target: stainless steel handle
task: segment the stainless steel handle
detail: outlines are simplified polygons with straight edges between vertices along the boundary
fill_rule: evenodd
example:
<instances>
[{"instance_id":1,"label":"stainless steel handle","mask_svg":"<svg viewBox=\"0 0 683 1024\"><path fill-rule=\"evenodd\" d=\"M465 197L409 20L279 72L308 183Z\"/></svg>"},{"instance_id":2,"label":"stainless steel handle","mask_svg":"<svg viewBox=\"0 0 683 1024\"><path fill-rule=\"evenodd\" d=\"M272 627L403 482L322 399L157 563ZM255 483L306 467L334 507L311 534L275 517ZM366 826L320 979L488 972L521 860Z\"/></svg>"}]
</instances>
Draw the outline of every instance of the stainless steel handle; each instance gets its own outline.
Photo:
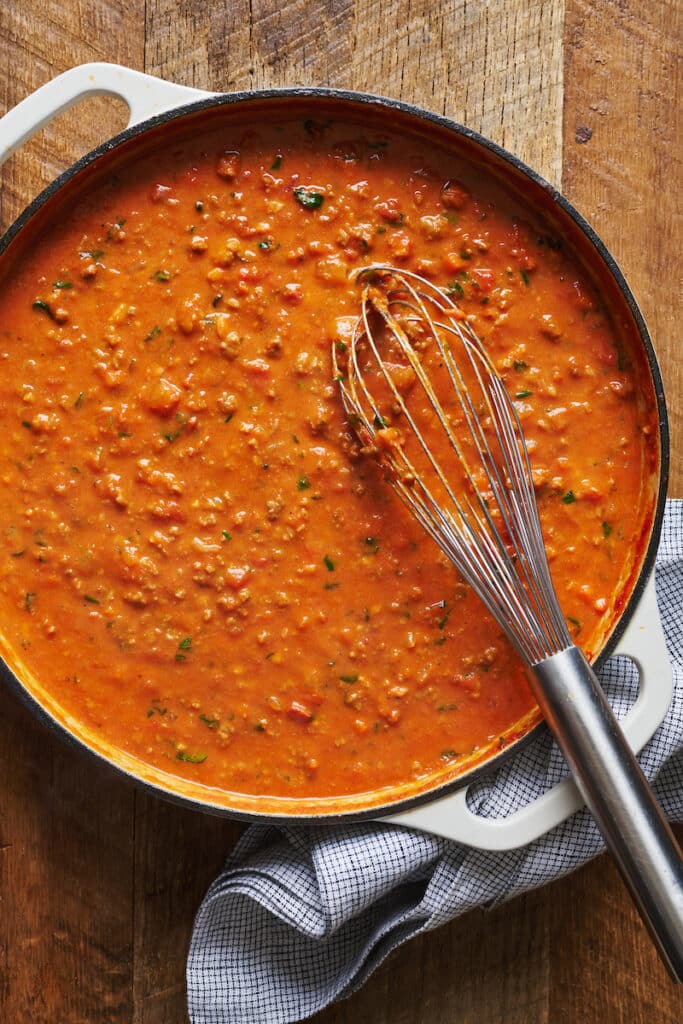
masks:
<instances>
[{"instance_id":1,"label":"stainless steel handle","mask_svg":"<svg viewBox=\"0 0 683 1024\"><path fill-rule=\"evenodd\" d=\"M576 646L533 665L531 681L535 696L573 774L577 785L599 828L637 907L674 979L680 983L683 979L683 859L671 830L641 770L624 737L595 675L583 654Z\"/></svg>"}]
</instances>

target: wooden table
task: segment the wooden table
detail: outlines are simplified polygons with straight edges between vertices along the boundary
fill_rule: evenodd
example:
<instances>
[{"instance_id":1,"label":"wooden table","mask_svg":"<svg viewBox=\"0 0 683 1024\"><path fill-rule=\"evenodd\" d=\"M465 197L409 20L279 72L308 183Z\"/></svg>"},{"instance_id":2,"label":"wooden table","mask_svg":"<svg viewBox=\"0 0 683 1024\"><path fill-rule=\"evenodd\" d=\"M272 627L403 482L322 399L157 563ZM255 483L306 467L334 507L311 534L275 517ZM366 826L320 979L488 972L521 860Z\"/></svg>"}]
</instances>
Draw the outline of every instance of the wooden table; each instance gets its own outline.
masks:
<instances>
[{"instance_id":1,"label":"wooden table","mask_svg":"<svg viewBox=\"0 0 683 1024\"><path fill-rule=\"evenodd\" d=\"M441 0L165 0L4 0L0 8L0 111L8 108L55 74L84 61L110 60L198 87L227 90L289 84L324 84L385 93L446 113L502 143L556 183L592 222L620 262L650 323L668 390L673 440L672 494L683 495L683 369L678 351L682 315L677 260L681 140L675 117L680 107L675 44L681 37L681 4L653 0L641 5L625 0ZM13 1024L182 1024L185 1020L184 963L194 910L240 831L235 825L167 805L137 791L47 733L9 693L0 693L0 1020ZM397 951L357 996L316 1016L316 1024L446 1024L674 1023L683 1020L683 996L670 985L608 859L602 858L574 875L489 914L476 912ZM74 158L125 123L122 106L99 98L62 117L3 168L0 223L5 228L36 191Z\"/></svg>"}]
</instances>

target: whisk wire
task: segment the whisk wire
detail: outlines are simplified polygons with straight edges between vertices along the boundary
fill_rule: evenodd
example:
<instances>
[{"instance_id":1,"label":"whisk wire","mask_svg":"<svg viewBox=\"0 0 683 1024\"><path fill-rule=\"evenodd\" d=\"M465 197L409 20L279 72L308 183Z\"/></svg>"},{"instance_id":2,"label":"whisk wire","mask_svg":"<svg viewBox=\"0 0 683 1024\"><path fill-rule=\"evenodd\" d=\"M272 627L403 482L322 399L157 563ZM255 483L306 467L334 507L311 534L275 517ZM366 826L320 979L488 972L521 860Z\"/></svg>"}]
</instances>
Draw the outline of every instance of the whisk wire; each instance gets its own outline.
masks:
<instances>
[{"instance_id":1,"label":"whisk wire","mask_svg":"<svg viewBox=\"0 0 683 1024\"><path fill-rule=\"evenodd\" d=\"M361 271L369 279L364 288L361 313L353 334L346 375L340 373L335 350L333 354L345 409L364 444L374 446L388 471L389 482L423 528L460 571L508 635L524 661L531 666L572 644L552 586L534 494L530 463L517 410L476 333L451 298L416 274L378 265ZM394 378L395 368L384 359L379 347L386 339L370 320L376 316L417 383L460 466L464 482L461 493L455 488L451 473L444 470ZM403 442L379 436L387 427L379 402L366 382L374 367L387 388L402 429L410 431L427 463L426 471L418 471ZM457 418L472 446L472 455L454 429L453 415L448 413L425 367L425 360L402 324L414 326L426 349L435 341L440 368L445 371ZM437 484L448 500L435 494L429 482ZM483 494L480 483L483 475L488 491ZM366 371L360 355L370 360Z\"/></svg>"}]
</instances>

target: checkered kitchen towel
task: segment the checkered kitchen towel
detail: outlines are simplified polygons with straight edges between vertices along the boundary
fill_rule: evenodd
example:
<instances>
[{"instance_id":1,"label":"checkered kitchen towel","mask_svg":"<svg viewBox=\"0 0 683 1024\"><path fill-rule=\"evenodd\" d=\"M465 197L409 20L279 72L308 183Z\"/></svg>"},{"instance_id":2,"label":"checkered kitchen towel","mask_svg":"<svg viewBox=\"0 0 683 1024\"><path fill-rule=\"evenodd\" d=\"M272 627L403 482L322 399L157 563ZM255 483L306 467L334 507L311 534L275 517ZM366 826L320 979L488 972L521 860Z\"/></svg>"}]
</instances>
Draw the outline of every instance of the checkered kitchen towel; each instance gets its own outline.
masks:
<instances>
[{"instance_id":1,"label":"checkered kitchen towel","mask_svg":"<svg viewBox=\"0 0 683 1024\"><path fill-rule=\"evenodd\" d=\"M250 827L205 897L196 919L187 970L191 1024L286 1024L304 1019L331 1002L356 990L395 947L420 932L430 930L477 906L493 906L521 892L542 885L580 866L603 849L602 840L586 810L527 847L512 852L488 853L403 828L372 823L354 826ZM665 721L639 759L670 820L683 820L683 501L668 502L656 570L657 594L674 670L675 696ZM566 772L561 758L549 736L543 735L476 789L474 810L487 817L503 816L547 789ZM622 716L636 698L636 675L627 659L613 659L600 676L617 714Z\"/></svg>"}]
</instances>

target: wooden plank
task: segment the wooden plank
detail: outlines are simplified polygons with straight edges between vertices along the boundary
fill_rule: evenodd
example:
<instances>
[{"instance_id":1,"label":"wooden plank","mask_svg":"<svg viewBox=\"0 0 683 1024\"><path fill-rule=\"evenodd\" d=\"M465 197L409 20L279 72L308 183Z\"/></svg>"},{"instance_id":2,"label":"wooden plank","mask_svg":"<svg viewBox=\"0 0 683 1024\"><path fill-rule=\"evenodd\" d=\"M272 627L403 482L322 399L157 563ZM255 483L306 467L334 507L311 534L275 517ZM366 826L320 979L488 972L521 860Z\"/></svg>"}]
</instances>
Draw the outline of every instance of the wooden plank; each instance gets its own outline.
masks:
<instances>
[{"instance_id":1,"label":"wooden plank","mask_svg":"<svg viewBox=\"0 0 683 1024\"><path fill-rule=\"evenodd\" d=\"M3 979L0 983L0 1019L39 1024L53 1020L71 1024L97 1024L130 1020L132 1005L132 975L133 793L129 786L40 726L18 700L2 689L0 721L0 774L3 780L0 841L0 890L2 897L0 944Z\"/></svg>"},{"instance_id":2,"label":"wooden plank","mask_svg":"<svg viewBox=\"0 0 683 1024\"><path fill-rule=\"evenodd\" d=\"M196 87L227 90L313 84L356 89L397 97L443 113L484 133L514 152L554 182L559 182L561 170L563 0L530 4L524 0L495 0L491 4L450 2L436 6L428 0L335 0L297 0L283 5L280 0L255 0L228 5L210 20L199 16L199 8L179 7L173 0L152 0L147 5L146 69Z\"/></svg>"},{"instance_id":3,"label":"wooden plank","mask_svg":"<svg viewBox=\"0 0 683 1024\"><path fill-rule=\"evenodd\" d=\"M0 809L0 964L0 1018L4 1021L75 1024L116 1024L131 1021L132 1007L134 793L130 786L38 725L32 715L3 686L0 692L0 770L3 781ZM6 0L0 7L0 107L3 111L62 70L76 64L105 57L135 66L142 63L142 42L140 12L123 4L53 5L30 0ZM0 173L0 224L3 230L37 192L62 169L125 122L123 105L94 99L57 121L5 165Z\"/></svg>"},{"instance_id":4,"label":"wooden plank","mask_svg":"<svg viewBox=\"0 0 683 1024\"><path fill-rule=\"evenodd\" d=\"M672 267L671 255L680 236L681 210L675 180L681 181L680 79L675 72L681 44L681 5L658 2L638 6L601 0L573 0L567 7L565 38L564 191L596 228L620 263L650 325L670 394L680 398L668 406L672 420L672 494L683 494L683 420L679 403L683 384L678 335L683 305L678 267ZM548 908L551 918L553 1020L626 1020L639 1024L655 1020L668 1024L683 1020L683 994L671 985L609 859L605 858L571 879Z\"/></svg>"},{"instance_id":5,"label":"wooden plank","mask_svg":"<svg viewBox=\"0 0 683 1024\"><path fill-rule=\"evenodd\" d=\"M683 225L683 209L680 200L683 124L681 120L681 40L683 36L683 8L680 3L656 0L644 5L595 0L575 0L568 6L564 186L568 197L584 212L617 258L646 317L660 358L667 391L675 398L669 404L672 434L671 495L683 496L683 409L679 398L683 390L683 362L680 357L680 327L683 311L680 265L677 259Z\"/></svg>"},{"instance_id":6,"label":"wooden plank","mask_svg":"<svg viewBox=\"0 0 683 1024\"><path fill-rule=\"evenodd\" d=\"M530 3L526 0L495 0L489 4L450 2L436 6L428 1L407 4L392 0L373 0L356 4L356 44L346 84L359 89L395 96L444 114L480 132L516 154L550 180L559 184L561 169L562 95L562 52L563 4L560 0Z\"/></svg>"},{"instance_id":7,"label":"wooden plank","mask_svg":"<svg viewBox=\"0 0 683 1024\"><path fill-rule=\"evenodd\" d=\"M218 874L225 858L243 829L239 824L175 806L139 791L136 799L135 822L135 855L133 985L134 1024L175 1024L186 1020L185 962L195 913L209 885Z\"/></svg>"},{"instance_id":8,"label":"wooden plank","mask_svg":"<svg viewBox=\"0 0 683 1024\"><path fill-rule=\"evenodd\" d=\"M679 1024L683 1017L683 993L670 980L610 858L605 855L557 888L557 899L548 901L546 914L550 927L550 1021L627 1021L631 1024ZM683 828L676 829L679 841L683 838Z\"/></svg>"},{"instance_id":9,"label":"wooden plank","mask_svg":"<svg viewBox=\"0 0 683 1024\"><path fill-rule=\"evenodd\" d=\"M242 88L251 88L253 69L251 54L252 14L250 0L235 0L209 12L200 2L180 4L173 0L146 0L145 70L182 84L219 91L231 91Z\"/></svg>"}]
</instances>

